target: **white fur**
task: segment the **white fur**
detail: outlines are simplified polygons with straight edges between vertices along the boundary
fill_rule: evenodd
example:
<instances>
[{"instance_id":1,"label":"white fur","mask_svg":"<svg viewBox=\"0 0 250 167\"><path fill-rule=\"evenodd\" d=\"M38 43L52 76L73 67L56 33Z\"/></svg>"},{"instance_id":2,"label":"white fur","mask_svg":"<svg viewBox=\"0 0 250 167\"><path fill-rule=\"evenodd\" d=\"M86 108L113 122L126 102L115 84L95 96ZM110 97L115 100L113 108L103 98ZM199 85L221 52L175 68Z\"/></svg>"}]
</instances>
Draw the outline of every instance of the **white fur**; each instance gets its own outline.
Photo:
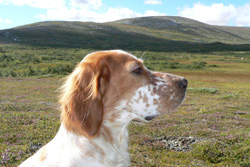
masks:
<instances>
[{"instance_id":1,"label":"white fur","mask_svg":"<svg viewBox=\"0 0 250 167\"><path fill-rule=\"evenodd\" d=\"M113 131L113 135L116 135L120 141L116 140L113 145L106 141L103 136L91 140L83 136L77 136L77 135L67 131L62 123L60 128L57 134L54 139L45 146L47 151L46 155L46 159L44 161L40 161L40 150L35 154L18 167L78 167L126 167L130 165L130 160L128 152L128 133L126 127L120 128L120 127ZM88 152L92 153L94 157L85 156ZM102 156L101 150L105 153L105 157ZM100 148L94 148L96 144Z\"/></svg>"}]
</instances>

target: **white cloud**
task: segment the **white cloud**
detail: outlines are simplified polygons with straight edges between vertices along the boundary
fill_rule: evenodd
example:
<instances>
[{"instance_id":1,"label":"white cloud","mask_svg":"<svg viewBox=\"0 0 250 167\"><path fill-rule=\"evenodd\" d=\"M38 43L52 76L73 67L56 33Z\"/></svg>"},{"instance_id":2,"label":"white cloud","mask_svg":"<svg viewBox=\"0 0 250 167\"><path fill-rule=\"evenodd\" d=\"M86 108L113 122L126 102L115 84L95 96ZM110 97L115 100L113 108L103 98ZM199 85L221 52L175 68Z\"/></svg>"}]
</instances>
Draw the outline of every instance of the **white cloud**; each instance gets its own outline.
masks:
<instances>
[{"instance_id":1,"label":"white cloud","mask_svg":"<svg viewBox=\"0 0 250 167\"><path fill-rule=\"evenodd\" d=\"M56 9L68 6L79 8L89 8L97 9L102 6L102 0L0 0L0 4L9 5L23 6L26 5L31 7L47 9L52 9L56 8Z\"/></svg>"},{"instance_id":2,"label":"white cloud","mask_svg":"<svg viewBox=\"0 0 250 167\"><path fill-rule=\"evenodd\" d=\"M89 7L95 9L97 9L101 7L102 5L102 0L69 0L71 1L70 4L72 7L82 8Z\"/></svg>"},{"instance_id":3,"label":"white cloud","mask_svg":"<svg viewBox=\"0 0 250 167\"><path fill-rule=\"evenodd\" d=\"M245 4L244 6L237 8L237 15L235 17L235 19L234 19L237 26L250 26L250 2L249 4Z\"/></svg>"},{"instance_id":4,"label":"white cloud","mask_svg":"<svg viewBox=\"0 0 250 167\"><path fill-rule=\"evenodd\" d=\"M0 18L0 23L11 24L13 22L9 19L4 19Z\"/></svg>"},{"instance_id":5,"label":"white cloud","mask_svg":"<svg viewBox=\"0 0 250 167\"><path fill-rule=\"evenodd\" d=\"M75 8L71 8L51 9L47 10L47 13L39 16L43 21L46 20L58 20L77 21L85 21L104 22L113 21L126 18L140 17L145 16L153 16L166 15L153 10L149 10L144 13L145 14L139 13L138 13L128 8L124 8L120 7L116 8L109 7L107 11L103 13L99 13L95 11L84 8L79 9Z\"/></svg>"},{"instance_id":6,"label":"white cloud","mask_svg":"<svg viewBox=\"0 0 250 167\"><path fill-rule=\"evenodd\" d=\"M179 9L179 15L185 17L191 18L196 20L210 24L217 25L225 25L229 24L230 20L236 15L237 11L236 7L235 6L230 4L231 5L226 6L222 4L224 3L214 4L210 5L212 6L207 6L200 3L195 3L192 8L188 7L184 7L183 9Z\"/></svg>"},{"instance_id":7,"label":"white cloud","mask_svg":"<svg viewBox=\"0 0 250 167\"><path fill-rule=\"evenodd\" d=\"M100 22L114 21L115 20L126 18L136 17L141 16L141 14L133 11L127 8L117 7L119 8L113 8L109 7L107 12L102 14L100 18L99 20L99 18L95 18L95 21Z\"/></svg>"},{"instance_id":8,"label":"white cloud","mask_svg":"<svg viewBox=\"0 0 250 167\"><path fill-rule=\"evenodd\" d=\"M4 19L4 22L7 24L11 24L13 22L9 19Z\"/></svg>"},{"instance_id":9,"label":"white cloud","mask_svg":"<svg viewBox=\"0 0 250 167\"><path fill-rule=\"evenodd\" d=\"M147 16L152 16L167 15L153 10L148 10L143 13L139 13L130 9L126 7L107 7L102 4L102 0L0 0L0 4L9 5L24 6L24 5L36 8L46 9L46 12L42 14L35 16L40 18L42 21L51 20L55 20L78 21L85 21L104 22L113 21L126 18L138 17ZM143 2L150 4L162 4L161 0L146 0ZM10 20L6 20L5 23L10 23Z\"/></svg>"},{"instance_id":10,"label":"white cloud","mask_svg":"<svg viewBox=\"0 0 250 167\"><path fill-rule=\"evenodd\" d=\"M117 8L110 7L106 9L104 8L106 7L101 8L102 6L102 0L70 0L69 6L65 6L60 8L56 8L48 9L46 13L38 16L36 17L40 17L43 21L48 20L57 20L78 21L85 21L104 22L113 21L126 18L139 17L145 16L149 16L166 15L153 10L149 10L144 13L139 13L125 7L115 7Z\"/></svg>"},{"instance_id":11,"label":"white cloud","mask_svg":"<svg viewBox=\"0 0 250 167\"><path fill-rule=\"evenodd\" d=\"M246 26L250 26L250 3L237 7L231 4L227 5L222 4L224 3L213 4L209 6L201 4L202 3L198 2L191 7L178 8L178 13L180 16L189 18L213 25L227 25Z\"/></svg>"},{"instance_id":12,"label":"white cloud","mask_svg":"<svg viewBox=\"0 0 250 167\"><path fill-rule=\"evenodd\" d=\"M161 13L153 10L147 10L144 15L145 16L166 16L166 14L165 13Z\"/></svg>"},{"instance_id":13,"label":"white cloud","mask_svg":"<svg viewBox=\"0 0 250 167\"><path fill-rule=\"evenodd\" d=\"M160 0L144 0L144 4L149 5L157 5L162 4L162 1Z\"/></svg>"},{"instance_id":14,"label":"white cloud","mask_svg":"<svg viewBox=\"0 0 250 167\"><path fill-rule=\"evenodd\" d=\"M46 13L47 14L42 14L37 17L40 17L43 21L48 20L57 20L74 21L94 21L92 20L101 16L101 15L92 11L87 8L78 9L74 8L70 8L64 7L63 8L55 9L48 9Z\"/></svg>"},{"instance_id":15,"label":"white cloud","mask_svg":"<svg viewBox=\"0 0 250 167\"><path fill-rule=\"evenodd\" d=\"M59 8L63 6L65 6L66 2L65 0L0 0L0 4L9 5L24 6L26 5L31 7L40 8L48 9L53 8Z\"/></svg>"},{"instance_id":16,"label":"white cloud","mask_svg":"<svg viewBox=\"0 0 250 167\"><path fill-rule=\"evenodd\" d=\"M24 6L28 6L32 7L37 8L47 9L45 13L35 16L39 18L43 21L50 20L55 20L78 21L85 21L104 22L113 21L126 18L138 17L147 16L152 16L167 15L153 10L148 10L143 13L139 13L128 8L124 7L117 7L115 8L111 7L107 7L102 4L102 0L0 0L0 4L9 5ZM161 0L145 0L144 3L151 4L162 4ZM5 20L5 23L11 23L11 20Z\"/></svg>"}]
</instances>

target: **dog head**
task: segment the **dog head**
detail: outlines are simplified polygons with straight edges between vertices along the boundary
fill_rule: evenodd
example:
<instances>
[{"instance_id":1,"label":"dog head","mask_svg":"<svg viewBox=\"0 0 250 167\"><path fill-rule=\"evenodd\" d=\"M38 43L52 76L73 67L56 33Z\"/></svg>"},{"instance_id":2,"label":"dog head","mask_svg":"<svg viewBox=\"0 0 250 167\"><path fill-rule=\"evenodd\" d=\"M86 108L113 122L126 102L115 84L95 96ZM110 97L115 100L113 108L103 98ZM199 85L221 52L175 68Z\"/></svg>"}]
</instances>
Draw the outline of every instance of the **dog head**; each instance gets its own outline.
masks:
<instances>
[{"instance_id":1,"label":"dog head","mask_svg":"<svg viewBox=\"0 0 250 167\"><path fill-rule=\"evenodd\" d=\"M110 51L95 52L86 56L77 66L74 70L68 77L65 83L62 87L62 94L60 102L62 107L62 113L61 118L63 123L67 129L89 137L95 137L99 132L104 119L111 122L128 122L135 119L140 120L151 120L156 116L174 111L182 102L184 98L188 82L182 77L177 76L165 73L155 72L149 70L144 66L142 61L134 56L126 52L118 50Z\"/></svg>"}]
</instances>

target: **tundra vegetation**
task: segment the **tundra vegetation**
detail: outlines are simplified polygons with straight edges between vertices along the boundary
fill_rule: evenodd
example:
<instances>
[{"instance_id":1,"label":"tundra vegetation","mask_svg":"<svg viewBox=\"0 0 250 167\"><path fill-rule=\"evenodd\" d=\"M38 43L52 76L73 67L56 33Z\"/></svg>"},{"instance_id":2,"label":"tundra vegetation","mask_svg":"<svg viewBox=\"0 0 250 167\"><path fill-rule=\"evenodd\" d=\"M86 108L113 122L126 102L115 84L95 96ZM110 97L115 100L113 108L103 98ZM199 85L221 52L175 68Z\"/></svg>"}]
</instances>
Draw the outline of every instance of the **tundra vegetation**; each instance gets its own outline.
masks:
<instances>
[{"instance_id":1,"label":"tundra vegetation","mask_svg":"<svg viewBox=\"0 0 250 167\"><path fill-rule=\"evenodd\" d=\"M176 113L160 116L147 123L132 122L129 127L130 141L129 151L131 155L132 166L155 166L159 167L174 166L239 166L246 167L250 166L250 51L224 51L196 53L178 52L153 52L141 50L143 51L128 51L143 59L146 67L151 70L171 73L183 76L189 80L189 85L185 101ZM58 105L58 94L57 90L63 82L63 77L70 73L78 62L86 55L95 50L75 48L62 48L38 47L6 44L0 46L0 166L16 166L26 159L54 137L60 125Z\"/></svg>"}]
</instances>

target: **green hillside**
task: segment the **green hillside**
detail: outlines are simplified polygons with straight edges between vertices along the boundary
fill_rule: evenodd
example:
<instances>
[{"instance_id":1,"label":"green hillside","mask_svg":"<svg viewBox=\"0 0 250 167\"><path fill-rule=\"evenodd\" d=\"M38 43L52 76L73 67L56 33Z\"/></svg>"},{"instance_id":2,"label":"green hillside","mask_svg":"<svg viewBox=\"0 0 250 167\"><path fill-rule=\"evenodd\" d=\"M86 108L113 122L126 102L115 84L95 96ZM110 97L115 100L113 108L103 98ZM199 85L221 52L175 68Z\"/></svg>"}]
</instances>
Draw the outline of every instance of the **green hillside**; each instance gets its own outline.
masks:
<instances>
[{"instance_id":1,"label":"green hillside","mask_svg":"<svg viewBox=\"0 0 250 167\"><path fill-rule=\"evenodd\" d=\"M194 20L181 17L170 16L168 17L147 17L130 19L126 19L114 22L115 23L136 26L144 27L152 30L150 33L161 38L172 40L178 40L207 43L208 42L218 42L236 44L242 44L250 42L250 28L230 27L213 26L199 22Z\"/></svg>"},{"instance_id":2,"label":"green hillside","mask_svg":"<svg viewBox=\"0 0 250 167\"><path fill-rule=\"evenodd\" d=\"M213 26L182 17L165 17L145 17L121 20L113 22L104 23L82 22L42 22L0 31L0 43L15 43L36 46L65 47L96 49L111 49L118 48L128 50L166 51L184 51L195 52L218 51L227 51L250 50L250 28L230 27Z\"/></svg>"}]
</instances>

